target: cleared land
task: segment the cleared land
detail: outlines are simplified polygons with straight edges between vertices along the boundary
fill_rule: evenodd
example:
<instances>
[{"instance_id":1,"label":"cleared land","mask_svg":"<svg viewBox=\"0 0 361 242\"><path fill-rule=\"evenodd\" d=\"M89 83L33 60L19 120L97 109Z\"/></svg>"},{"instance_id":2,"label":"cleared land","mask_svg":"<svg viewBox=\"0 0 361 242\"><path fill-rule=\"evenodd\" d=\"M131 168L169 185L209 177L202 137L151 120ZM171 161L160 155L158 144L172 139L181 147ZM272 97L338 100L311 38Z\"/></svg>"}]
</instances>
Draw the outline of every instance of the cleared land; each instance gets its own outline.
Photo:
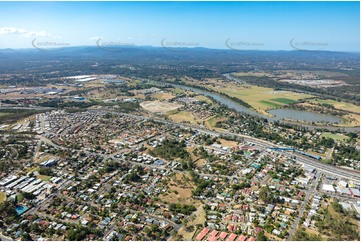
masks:
<instances>
[{"instance_id":1,"label":"cleared land","mask_svg":"<svg viewBox=\"0 0 361 242\"><path fill-rule=\"evenodd\" d=\"M200 204L200 202L193 199L192 196L192 191L195 187L191 179L190 175L185 175L178 173L173 176L168 184L169 184L169 194L164 194L160 195L160 199L168 203L181 203L189 205L193 204L195 206Z\"/></svg>"},{"instance_id":2,"label":"cleared land","mask_svg":"<svg viewBox=\"0 0 361 242\"><path fill-rule=\"evenodd\" d=\"M319 104L328 104L333 106L334 108L339 109L356 113L360 113L360 107L356 105L350 103L342 102L337 101L329 99L316 99L318 98L309 100L309 102Z\"/></svg>"},{"instance_id":3,"label":"cleared land","mask_svg":"<svg viewBox=\"0 0 361 242\"><path fill-rule=\"evenodd\" d=\"M185 91L186 93L186 91L180 88L170 88L169 90L176 94L183 94Z\"/></svg>"},{"instance_id":4,"label":"cleared land","mask_svg":"<svg viewBox=\"0 0 361 242\"><path fill-rule=\"evenodd\" d=\"M210 117L207 121L206 119L205 125L208 129L219 130L224 130L220 128L216 128L216 126L217 122L224 121L228 119L225 117L220 117L212 116L214 117Z\"/></svg>"},{"instance_id":5,"label":"cleared land","mask_svg":"<svg viewBox=\"0 0 361 242\"><path fill-rule=\"evenodd\" d=\"M186 227L193 227L193 229L189 231L184 227L183 227L179 230L178 234L182 235L185 240L190 241L192 240L192 236L195 234L197 234L195 229L197 225L201 225L202 226L206 220L206 214L204 210L202 205L200 205L194 213L190 216L190 220L187 224Z\"/></svg>"},{"instance_id":6,"label":"cleared land","mask_svg":"<svg viewBox=\"0 0 361 242\"><path fill-rule=\"evenodd\" d=\"M238 143L238 142L226 140L224 139L219 139L219 142L220 140L222 146L230 147L231 148L237 145Z\"/></svg>"},{"instance_id":7,"label":"cleared land","mask_svg":"<svg viewBox=\"0 0 361 242\"><path fill-rule=\"evenodd\" d=\"M36 176L38 180L39 179L40 179L44 181L49 181L51 178L51 176L41 175L40 174Z\"/></svg>"},{"instance_id":8,"label":"cleared land","mask_svg":"<svg viewBox=\"0 0 361 242\"><path fill-rule=\"evenodd\" d=\"M162 100L167 100L167 101L176 97L170 93L158 93L151 96L159 100L164 101Z\"/></svg>"},{"instance_id":9,"label":"cleared land","mask_svg":"<svg viewBox=\"0 0 361 242\"><path fill-rule=\"evenodd\" d=\"M163 102L156 100L158 101L148 101L140 103L140 106L144 109L151 112L156 113L163 113L163 114L171 111L176 110L181 107L182 107L182 105L168 102Z\"/></svg>"},{"instance_id":10,"label":"cleared land","mask_svg":"<svg viewBox=\"0 0 361 242\"><path fill-rule=\"evenodd\" d=\"M6 199L6 194L4 192L0 192L0 203L4 202Z\"/></svg>"},{"instance_id":11,"label":"cleared land","mask_svg":"<svg viewBox=\"0 0 361 242\"><path fill-rule=\"evenodd\" d=\"M176 122L183 122L196 123L196 119L194 115L190 112L186 111L180 111L175 114L169 115L169 118Z\"/></svg>"},{"instance_id":12,"label":"cleared land","mask_svg":"<svg viewBox=\"0 0 361 242\"><path fill-rule=\"evenodd\" d=\"M205 96L199 95L197 96L194 97L194 98L200 101L204 101L208 103L212 103L212 100Z\"/></svg>"},{"instance_id":13,"label":"cleared land","mask_svg":"<svg viewBox=\"0 0 361 242\"><path fill-rule=\"evenodd\" d=\"M266 115L269 115L266 110L278 108L288 104L297 102L301 99L313 97L311 95L293 92L287 91L276 91L270 88L260 87L251 85L235 87L234 85L225 85L221 87L212 87L213 90L224 93L232 97L235 97L240 99L251 105L255 110Z\"/></svg>"}]
</instances>

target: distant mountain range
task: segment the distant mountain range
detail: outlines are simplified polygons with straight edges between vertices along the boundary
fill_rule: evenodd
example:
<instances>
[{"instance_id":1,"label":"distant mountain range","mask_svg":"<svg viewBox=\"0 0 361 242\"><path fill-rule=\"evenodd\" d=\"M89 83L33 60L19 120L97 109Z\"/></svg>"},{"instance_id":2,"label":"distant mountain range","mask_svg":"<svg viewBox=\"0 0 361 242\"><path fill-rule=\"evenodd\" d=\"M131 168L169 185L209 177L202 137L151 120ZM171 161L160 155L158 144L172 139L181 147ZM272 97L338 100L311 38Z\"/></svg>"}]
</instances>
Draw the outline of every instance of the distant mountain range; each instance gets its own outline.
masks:
<instances>
[{"instance_id":1,"label":"distant mountain range","mask_svg":"<svg viewBox=\"0 0 361 242\"><path fill-rule=\"evenodd\" d=\"M246 70L260 69L264 70L281 69L329 69L342 68L355 70L359 68L359 53L323 51L301 51L297 50L289 51L238 50L233 50L211 49L198 47L196 48L172 48L141 46L133 46L111 47L83 46L81 47L68 47L56 49L0 49L0 73L5 73L9 71L22 70L30 67L35 70L36 66L40 67L45 65L46 62L52 62L73 63L65 68L69 70L76 68L82 70L82 65L96 62L105 65L110 66L116 64L125 64L141 66L151 66L164 65L178 67L189 67L206 68L212 71L225 72L241 70ZM107 71L103 67L102 71ZM62 66L62 70L66 67Z\"/></svg>"},{"instance_id":2,"label":"distant mountain range","mask_svg":"<svg viewBox=\"0 0 361 242\"><path fill-rule=\"evenodd\" d=\"M0 54L14 54L23 55L30 54L34 56L92 56L96 56L119 57L123 54L132 55L141 55L145 56L150 55L158 55L166 57L187 56L193 57L198 56L198 57L211 55L220 56L226 55L231 56L255 57L258 56L267 57L272 56L295 57L297 56L302 57L308 56L309 57L356 57L360 54L357 52L348 52L326 51L309 51L301 50L279 51L251 50L212 49L200 47L190 48L175 48L163 47L141 46L104 47L102 46L81 46L77 47L51 48L39 48L13 49L9 48L5 49L0 49Z\"/></svg>"}]
</instances>

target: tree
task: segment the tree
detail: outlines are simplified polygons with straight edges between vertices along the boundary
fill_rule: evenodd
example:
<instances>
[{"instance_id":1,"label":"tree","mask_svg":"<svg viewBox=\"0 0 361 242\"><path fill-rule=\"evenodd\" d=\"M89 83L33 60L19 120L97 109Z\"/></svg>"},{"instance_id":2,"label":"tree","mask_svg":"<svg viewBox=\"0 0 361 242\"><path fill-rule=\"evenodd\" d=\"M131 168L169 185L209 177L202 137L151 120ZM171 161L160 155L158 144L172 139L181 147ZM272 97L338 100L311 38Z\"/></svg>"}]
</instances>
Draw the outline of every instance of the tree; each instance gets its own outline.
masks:
<instances>
[{"instance_id":1,"label":"tree","mask_svg":"<svg viewBox=\"0 0 361 242\"><path fill-rule=\"evenodd\" d=\"M263 231L262 231L258 233L256 237L256 241L267 241L268 240Z\"/></svg>"},{"instance_id":2,"label":"tree","mask_svg":"<svg viewBox=\"0 0 361 242\"><path fill-rule=\"evenodd\" d=\"M273 197L268 187L266 186L261 188L259 194L259 198L265 202L267 202L268 203L273 201Z\"/></svg>"},{"instance_id":3,"label":"tree","mask_svg":"<svg viewBox=\"0 0 361 242\"><path fill-rule=\"evenodd\" d=\"M40 175L52 176L54 175L52 169L48 167L40 167L38 171Z\"/></svg>"}]
</instances>

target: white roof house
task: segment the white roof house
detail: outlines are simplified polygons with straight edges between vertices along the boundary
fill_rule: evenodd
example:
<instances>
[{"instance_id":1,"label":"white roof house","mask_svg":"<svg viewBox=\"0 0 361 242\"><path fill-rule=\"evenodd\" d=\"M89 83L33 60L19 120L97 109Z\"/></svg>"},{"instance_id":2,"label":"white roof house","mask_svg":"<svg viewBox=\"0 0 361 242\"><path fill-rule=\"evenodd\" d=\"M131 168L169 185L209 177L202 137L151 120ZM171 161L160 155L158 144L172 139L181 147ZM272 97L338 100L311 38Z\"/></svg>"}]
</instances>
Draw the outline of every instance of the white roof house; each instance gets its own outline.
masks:
<instances>
[{"instance_id":1,"label":"white roof house","mask_svg":"<svg viewBox=\"0 0 361 242\"><path fill-rule=\"evenodd\" d=\"M322 184L322 190L329 192L335 192L335 190L333 186L328 184Z\"/></svg>"}]
</instances>

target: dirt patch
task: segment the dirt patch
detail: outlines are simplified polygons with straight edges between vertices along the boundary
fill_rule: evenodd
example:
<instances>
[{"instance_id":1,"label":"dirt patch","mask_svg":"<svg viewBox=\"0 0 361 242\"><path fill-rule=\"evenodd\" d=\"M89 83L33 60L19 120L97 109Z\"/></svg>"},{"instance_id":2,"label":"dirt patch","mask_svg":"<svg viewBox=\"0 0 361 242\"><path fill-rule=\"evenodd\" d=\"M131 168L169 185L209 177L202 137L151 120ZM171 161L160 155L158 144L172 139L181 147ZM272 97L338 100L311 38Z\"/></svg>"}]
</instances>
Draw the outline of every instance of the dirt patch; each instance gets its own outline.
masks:
<instances>
[{"instance_id":1,"label":"dirt patch","mask_svg":"<svg viewBox=\"0 0 361 242\"><path fill-rule=\"evenodd\" d=\"M175 114L170 115L169 118L176 122L180 122L179 123L183 122L192 123L196 123L196 120L193 114L189 112L185 111L181 111Z\"/></svg>"},{"instance_id":2,"label":"dirt patch","mask_svg":"<svg viewBox=\"0 0 361 242\"><path fill-rule=\"evenodd\" d=\"M150 101L142 102L140 105L142 108L148 111L155 113L160 113L164 114L170 111L176 110L181 107L182 107L182 105L168 102L163 102L156 100L158 101Z\"/></svg>"},{"instance_id":3,"label":"dirt patch","mask_svg":"<svg viewBox=\"0 0 361 242\"><path fill-rule=\"evenodd\" d=\"M169 190L167 194L161 194L160 199L166 202L171 203L181 203L190 205L191 204L195 205L196 204L200 204L200 202L193 199L192 198L192 191L195 186L191 180L190 176L191 175L178 173L173 176L172 177L169 183Z\"/></svg>"},{"instance_id":4,"label":"dirt patch","mask_svg":"<svg viewBox=\"0 0 361 242\"><path fill-rule=\"evenodd\" d=\"M156 93L158 94L154 94L153 97L157 99L162 101L163 100L169 100L175 98L175 96L173 94L169 93Z\"/></svg>"},{"instance_id":5,"label":"dirt patch","mask_svg":"<svg viewBox=\"0 0 361 242\"><path fill-rule=\"evenodd\" d=\"M183 238L187 241L191 241L192 239L192 237L195 233L196 229L196 225L200 225L203 226L205 221L206 221L206 214L204 210L202 205L200 205L195 212L191 215L187 224L186 227L192 227L194 228L188 231L187 231L185 227L182 227L178 232L179 235L183 236Z\"/></svg>"},{"instance_id":6,"label":"dirt patch","mask_svg":"<svg viewBox=\"0 0 361 242\"><path fill-rule=\"evenodd\" d=\"M225 146L231 148L237 145L238 143L238 142L226 140L224 139L219 139L219 142L220 140L222 146Z\"/></svg>"}]
</instances>

